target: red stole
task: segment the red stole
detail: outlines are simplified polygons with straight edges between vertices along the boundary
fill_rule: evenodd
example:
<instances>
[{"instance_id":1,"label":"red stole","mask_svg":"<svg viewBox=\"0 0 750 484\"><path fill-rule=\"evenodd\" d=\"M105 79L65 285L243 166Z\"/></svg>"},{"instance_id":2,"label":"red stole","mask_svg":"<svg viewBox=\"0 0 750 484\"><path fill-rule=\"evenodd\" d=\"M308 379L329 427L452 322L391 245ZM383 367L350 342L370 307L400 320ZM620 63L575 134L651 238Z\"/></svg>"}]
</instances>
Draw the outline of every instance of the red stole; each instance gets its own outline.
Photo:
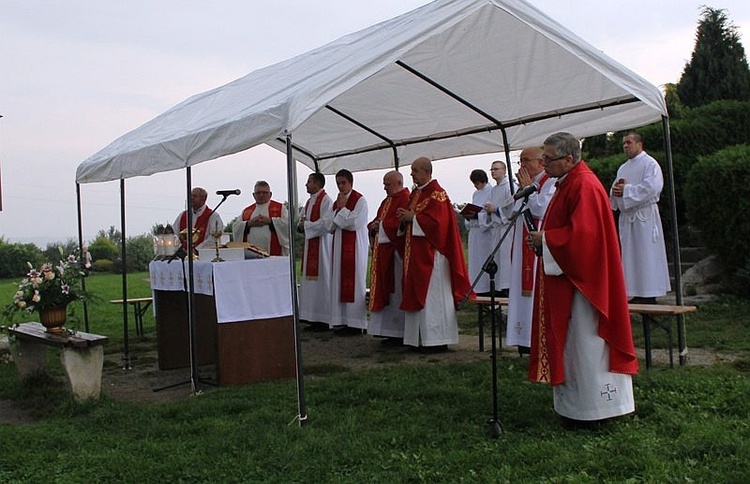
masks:
<instances>
[{"instance_id":1,"label":"red stole","mask_svg":"<svg viewBox=\"0 0 750 484\"><path fill-rule=\"evenodd\" d=\"M564 382L564 354L568 325L571 317L573 296L576 290L582 293L599 315L597 334L609 344L609 372L637 374L638 366L632 336L631 325L618 239L608 196L601 183L584 162L579 162L559 184L546 212L542 229L548 249L564 273L558 276L544 275L543 258L538 259L532 331L532 352L528 377L533 381L545 381L556 385Z\"/></svg>"},{"instance_id":2,"label":"red stole","mask_svg":"<svg viewBox=\"0 0 750 484\"><path fill-rule=\"evenodd\" d=\"M386 197L379 207L376 220L380 220L380 225L391 243L380 243L376 234L372 256L370 276L370 292L369 307L370 311L378 311L389 305L390 295L395 292L395 280L394 258L397 251L403 256L403 238L397 235L400 222L396 214L397 208L407 208L409 203L409 190L405 188L391 197Z\"/></svg>"},{"instance_id":3,"label":"red stole","mask_svg":"<svg viewBox=\"0 0 750 484\"><path fill-rule=\"evenodd\" d=\"M345 303L349 303L354 302L355 298L356 247L356 231L347 230L341 229L341 252L340 259L341 263L340 280L341 284L340 291L340 302ZM352 190L349 195L345 206L348 210L353 211L357 203L362 196L359 192ZM336 212L340 211L343 207L336 207ZM333 234L335 239L336 233Z\"/></svg>"},{"instance_id":4,"label":"red stole","mask_svg":"<svg viewBox=\"0 0 750 484\"><path fill-rule=\"evenodd\" d=\"M271 229L270 246L268 251L270 255L282 255L282 248L277 234L274 229ZM282 216L283 204L270 199L268 209L268 216L271 218L279 218ZM254 203L250 206L245 208L242 213L241 218L242 221L247 221L251 219L252 215L256 208L257 204ZM247 242L247 233L250 231L246 228L245 236L243 238L243 242Z\"/></svg>"},{"instance_id":5,"label":"red stole","mask_svg":"<svg viewBox=\"0 0 750 484\"><path fill-rule=\"evenodd\" d=\"M434 261L435 249L446 257L450 265L450 273L452 292L454 303L458 303L469 290L471 286L463 254L463 248L453 207L446 193L435 180L431 181L421 189L415 189L411 194L409 205L425 235L424 237L416 237L412 236L413 224L407 224L404 253L404 269L402 311L419 311L424 308Z\"/></svg>"},{"instance_id":6,"label":"red stole","mask_svg":"<svg viewBox=\"0 0 750 484\"><path fill-rule=\"evenodd\" d=\"M193 245L194 248L203 242L208 231L208 224L212 211L207 205L202 214L194 222L193 228L198 229L198 238ZM187 211L184 211L181 216L180 225L178 232L184 230L187 226ZM187 236L180 238L181 243L184 250L187 251Z\"/></svg>"},{"instance_id":7,"label":"red stole","mask_svg":"<svg viewBox=\"0 0 750 484\"><path fill-rule=\"evenodd\" d=\"M521 290L521 296L526 297L531 297L533 292L534 280L534 273L533 268L536 261L536 255L533 249L529 245L525 243L528 235L528 230L523 223L522 264L521 281L522 285ZM540 179L539 186L543 187L545 182L550 178L546 171ZM539 218L533 220L538 228Z\"/></svg>"},{"instance_id":8,"label":"red stole","mask_svg":"<svg viewBox=\"0 0 750 484\"><path fill-rule=\"evenodd\" d=\"M319 270L320 237L316 237L307 240L307 244L305 258L305 276L307 279L314 280L318 278ZM313 222L320 219L320 210L323 199L326 195L325 189L321 189L318 193L315 201L310 212L309 221ZM310 201L310 199L308 199L305 206L305 214L307 212Z\"/></svg>"}]
</instances>

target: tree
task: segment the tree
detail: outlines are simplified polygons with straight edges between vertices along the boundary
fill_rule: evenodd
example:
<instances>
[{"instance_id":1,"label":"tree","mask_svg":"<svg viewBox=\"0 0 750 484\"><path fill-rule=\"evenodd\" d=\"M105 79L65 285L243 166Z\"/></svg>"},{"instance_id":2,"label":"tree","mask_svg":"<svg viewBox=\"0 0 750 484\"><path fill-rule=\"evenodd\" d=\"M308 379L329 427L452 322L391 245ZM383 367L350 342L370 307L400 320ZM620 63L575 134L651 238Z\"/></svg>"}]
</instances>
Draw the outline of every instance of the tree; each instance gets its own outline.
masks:
<instances>
[{"instance_id":1,"label":"tree","mask_svg":"<svg viewBox=\"0 0 750 484\"><path fill-rule=\"evenodd\" d=\"M718 100L750 100L750 70L737 28L730 22L724 10L703 7L702 16L697 30L695 47L690 60L685 67L677 87L678 98L687 107L696 107Z\"/></svg>"},{"instance_id":2,"label":"tree","mask_svg":"<svg viewBox=\"0 0 750 484\"><path fill-rule=\"evenodd\" d=\"M108 240L115 244L115 245L119 247L122 241L122 235L120 231L113 226L110 226L108 230L101 229L97 234L97 239L103 238Z\"/></svg>"}]
</instances>

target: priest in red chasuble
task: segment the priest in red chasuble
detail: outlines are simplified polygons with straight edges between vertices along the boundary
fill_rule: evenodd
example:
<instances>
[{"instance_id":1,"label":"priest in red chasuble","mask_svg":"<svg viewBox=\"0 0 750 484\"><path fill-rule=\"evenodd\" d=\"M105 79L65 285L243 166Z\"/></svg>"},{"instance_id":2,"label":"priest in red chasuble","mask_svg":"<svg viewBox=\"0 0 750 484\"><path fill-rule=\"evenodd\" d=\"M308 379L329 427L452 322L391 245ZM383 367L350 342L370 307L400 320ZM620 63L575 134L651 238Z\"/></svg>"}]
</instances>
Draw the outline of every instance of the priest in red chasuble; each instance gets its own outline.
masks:
<instances>
[{"instance_id":1,"label":"priest in red chasuble","mask_svg":"<svg viewBox=\"0 0 750 484\"><path fill-rule=\"evenodd\" d=\"M553 397L555 412L575 423L595 421L632 413L635 408L631 375L637 374L638 364L633 343L623 271L617 235L607 193L599 180L580 158L580 142L569 133L556 133L545 139L543 149L543 164L547 175L558 178L556 191L549 204L540 230L529 234L527 243L542 248L535 290L530 371L530 380L551 383L554 387Z\"/></svg>"},{"instance_id":2,"label":"priest in red chasuble","mask_svg":"<svg viewBox=\"0 0 750 484\"><path fill-rule=\"evenodd\" d=\"M208 195L206 190L200 187L196 187L191 190L190 202L192 213L192 226L198 235L194 241L194 249L209 247L213 247L214 239L210 234L215 231L223 231L224 225L222 220L218 213L211 210L206 204ZM188 227L187 211L183 211L177 217L173 225L174 232L178 233ZM183 250L187 251L187 240L185 236L180 236Z\"/></svg>"},{"instance_id":3,"label":"priest in red chasuble","mask_svg":"<svg viewBox=\"0 0 750 484\"><path fill-rule=\"evenodd\" d=\"M425 348L425 351L447 351L447 344L458 344L458 331L455 306L470 290L470 284L454 209L446 193L432 177L432 165L430 159L423 157L415 160L411 166L411 176L416 186L411 193L409 207L397 210L405 236L403 294L401 309L405 311L405 323L404 344Z\"/></svg>"},{"instance_id":4,"label":"priest in red chasuble","mask_svg":"<svg viewBox=\"0 0 750 484\"><path fill-rule=\"evenodd\" d=\"M335 179L339 191L331 213L327 215L329 231L333 234L331 286L331 314L329 324L339 335L360 334L367 328L366 306L365 302L366 290L366 276L369 247L367 226L368 220L368 209L366 200L360 193L353 189L353 175L349 170L343 169L337 172Z\"/></svg>"},{"instance_id":5,"label":"priest in red chasuble","mask_svg":"<svg viewBox=\"0 0 750 484\"><path fill-rule=\"evenodd\" d=\"M232 229L234 242L245 242L259 247L273 256L288 255L289 251L288 222L288 210L286 205L271 199L272 192L268 183L262 180L255 183L253 194L255 202L243 210L238 221L234 223Z\"/></svg>"},{"instance_id":6,"label":"priest in red chasuble","mask_svg":"<svg viewBox=\"0 0 750 484\"><path fill-rule=\"evenodd\" d=\"M398 208L408 208L410 191L403 186L403 175L397 171L390 171L383 176L383 186L387 197L382 201L375 218L368 225L372 248L372 257L370 275L370 293L369 308L371 313L368 330L370 335L387 337L398 343L404 338L404 314L400 308L402 292L403 255L404 244L403 237L398 235L400 221L397 214Z\"/></svg>"}]
</instances>

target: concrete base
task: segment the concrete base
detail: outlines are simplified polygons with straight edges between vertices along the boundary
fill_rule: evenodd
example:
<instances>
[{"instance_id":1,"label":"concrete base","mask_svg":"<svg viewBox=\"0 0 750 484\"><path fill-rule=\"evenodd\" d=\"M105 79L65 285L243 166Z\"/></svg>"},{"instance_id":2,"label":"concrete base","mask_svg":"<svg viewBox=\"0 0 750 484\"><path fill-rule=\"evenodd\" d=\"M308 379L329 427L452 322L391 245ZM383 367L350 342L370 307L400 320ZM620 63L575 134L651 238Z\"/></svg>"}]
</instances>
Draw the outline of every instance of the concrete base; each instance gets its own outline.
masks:
<instances>
[{"instance_id":1,"label":"concrete base","mask_svg":"<svg viewBox=\"0 0 750 484\"><path fill-rule=\"evenodd\" d=\"M61 348L61 363L66 374L68 387L78 403L91 398L98 399L100 395L103 364L103 346L97 346L90 348ZM48 346L44 344L26 340L21 340L11 345L11 352L21 380L25 380L34 374L45 370L47 357Z\"/></svg>"},{"instance_id":2,"label":"concrete base","mask_svg":"<svg viewBox=\"0 0 750 484\"><path fill-rule=\"evenodd\" d=\"M11 354L15 363L21 380L26 379L36 373L43 372L46 366L47 352L47 346L26 341L18 341L11 344Z\"/></svg>"},{"instance_id":3,"label":"concrete base","mask_svg":"<svg viewBox=\"0 0 750 484\"><path fill-rule=\"evenodd\" d=\"M61 361L67 375L69 388L75 399L80 402L90 398L98 399L100 395L103 364L103 346L97 346L92 348L84 349L63 348L61 355Z\"/></svg>"}]
</instances>

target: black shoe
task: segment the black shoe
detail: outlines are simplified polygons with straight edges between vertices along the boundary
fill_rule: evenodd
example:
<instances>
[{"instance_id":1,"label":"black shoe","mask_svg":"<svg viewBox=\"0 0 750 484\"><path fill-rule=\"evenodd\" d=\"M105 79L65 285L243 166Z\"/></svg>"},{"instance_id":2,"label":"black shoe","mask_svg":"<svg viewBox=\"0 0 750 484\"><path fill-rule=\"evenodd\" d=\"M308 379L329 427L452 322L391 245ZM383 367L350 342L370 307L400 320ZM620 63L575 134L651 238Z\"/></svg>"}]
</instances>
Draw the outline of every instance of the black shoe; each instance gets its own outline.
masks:
<instances>
[{"instance_id":1,"label":"black shoe","mask_svg":"<svg viewBox=\"0 0 750 484\"><path fill-rule=\"evenodd\" d=\"M590 430L594 429L599 428L606 419L602 420L586 421L573 419L561 416L562 423L563 427L567 430Z\"/></svg>"},{"instance_id":2,"label":"black shoe","mask_svg":"<svg viewBox=\"0 0 750 484\"><path fill-rule=\"evenodd\" d=\"M628 302L628 303L633 304L658 304L656 300L656 297L632 297Z\"/></svg>"},{"instance_id":3,"label":"black shoe","mask_svg":"<svg viewBox=\"0 0 750 484\"><path fill-rule=\"evenodd\" d=\"M530 347L524 346L519 346L517 347L519 355L519 356L530 355Z\"/></svg>"},{"instance_id":4,"label":"black shoe","mask_svg":"<svg viewBox=\"0 0 750 484\"><path fill-rule=\"evenodd\" d=\"M440 345L436 346L423 346L419 347L419 352L423 354L434 354L445 353L449 351L448 346L446 345Z\"/></svg>"},{"instance_id":5,"label":"black shoe","mask_svg":"<svg viewBox=\"0 0 750 484\"><path fill-rule=\"evenodd\" d=\"M334 334L338 336L354 336L363 334L363 329L357 328L341 325L343 326L337 326L333 328Z\"/></svg>"},{"instance_id":6,"label":"black shoe","mask_svg":"<svg viewBox=\"0 0 750 484\"><path fill-rule=\"evenodd\" d=\"M303 327L303 331L316 332L324 332L330 329L328 323L318 322L309 322Z\"/></svg>"},{"instance_id":7,"label":"black shoe","mask_svg":"<svg viewBox=\"0 0 750 484\"><path fill-rule=\"evenodd\" d=\"M388 346L399 346L403 345L403 338L389 337L385 337L380 341L381 345Z\"/></svg>"}]
</instances>

